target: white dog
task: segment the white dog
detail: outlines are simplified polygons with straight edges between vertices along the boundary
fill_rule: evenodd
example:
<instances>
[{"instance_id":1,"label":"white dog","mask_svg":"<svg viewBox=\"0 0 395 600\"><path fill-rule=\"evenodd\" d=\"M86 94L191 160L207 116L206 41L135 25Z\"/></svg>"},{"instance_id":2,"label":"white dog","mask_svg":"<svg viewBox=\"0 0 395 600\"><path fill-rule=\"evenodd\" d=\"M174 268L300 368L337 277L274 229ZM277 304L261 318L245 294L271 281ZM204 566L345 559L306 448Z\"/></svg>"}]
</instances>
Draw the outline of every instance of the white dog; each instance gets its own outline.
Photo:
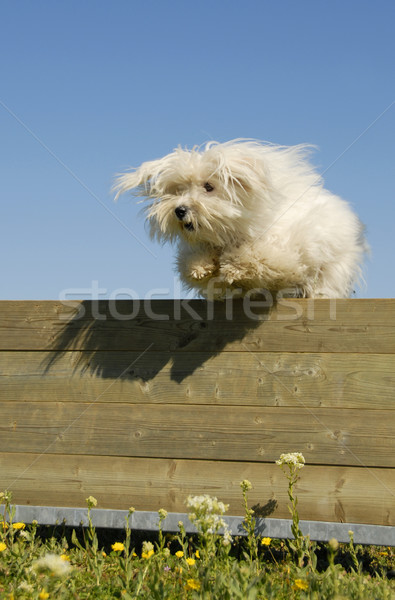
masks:
<instances>
[{"instance_id":1,"label":"white dog","mask_svg":"<svg viewBox=\"0 0 395 600\"><path fill-rule=\"evenodd\" d=\"M118 195L134 188L137 194L151 200L146 209L151 236L159 240L178 243L177 264L181 279L187 288L196 290L203 296L210 299L222 298L228 295L240 296L265 290L290 296L338 298L348 297L360 275L362 258L367 248L361 223L346 202L323 188L321 179L306 160L307 146L284 147L250 140L236 140L225 143L210 142L202 148L195 147L191 150L177 149L161 159L143 163L140 167L119 177L115 187Z\"/></svg>"}]
</instances>

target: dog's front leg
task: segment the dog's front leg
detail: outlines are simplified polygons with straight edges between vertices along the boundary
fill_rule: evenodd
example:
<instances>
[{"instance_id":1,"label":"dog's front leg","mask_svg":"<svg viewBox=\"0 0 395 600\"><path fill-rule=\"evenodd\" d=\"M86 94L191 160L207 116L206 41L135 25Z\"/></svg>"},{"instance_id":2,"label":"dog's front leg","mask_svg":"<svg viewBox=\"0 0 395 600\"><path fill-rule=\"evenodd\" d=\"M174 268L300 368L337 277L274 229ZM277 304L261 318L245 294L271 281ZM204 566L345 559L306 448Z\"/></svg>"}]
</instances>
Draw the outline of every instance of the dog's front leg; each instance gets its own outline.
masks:
<instances>
[{"instance_id":1,"label":"dog's front leg","mask_svg":"<svg viewBox=\"0 0 395 600\"><path fill-rule=\"evenodd\" d=\"M236 254L228 252L222 254L219 267L219 278L229 285L236 285L239 283L247 281L254 278L254 266L251 262L247 253L245 254L241 251Z\"/></svg>"}]
</instances>

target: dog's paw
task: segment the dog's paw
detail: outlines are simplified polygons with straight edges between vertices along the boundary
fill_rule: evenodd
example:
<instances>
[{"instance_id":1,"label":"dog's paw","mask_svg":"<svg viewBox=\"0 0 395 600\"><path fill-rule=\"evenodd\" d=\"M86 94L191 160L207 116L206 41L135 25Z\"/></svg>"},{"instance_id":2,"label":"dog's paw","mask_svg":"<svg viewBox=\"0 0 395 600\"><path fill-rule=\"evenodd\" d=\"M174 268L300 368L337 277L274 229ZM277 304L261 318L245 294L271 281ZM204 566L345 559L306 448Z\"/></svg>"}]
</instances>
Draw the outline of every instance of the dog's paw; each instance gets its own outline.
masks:
<instances>
[{"instance_id":1,"label":"dog's paw","mask_svg":"<svg viewBox=\"0 0 395 600\"><path fill-rule=\"evenodd\" d=\"M233 264L229 263L225 263L221 265L220 271L221 279L228 284L231 285L235 282L239 281L243 279L244 273L240 269L236 268Z\"/></svg>"},{"instance_id":2,"label":"dog's paw","mask_svg":"<svg viewBox=\"0 0 395 600\"><path fill-rule=\"evenodd\" d=\"M198 265L193 268L190 273L190 277L195 280L199 281L209 277L213 275L215 269L215 265Z\"/></svg>"}]
</instances>

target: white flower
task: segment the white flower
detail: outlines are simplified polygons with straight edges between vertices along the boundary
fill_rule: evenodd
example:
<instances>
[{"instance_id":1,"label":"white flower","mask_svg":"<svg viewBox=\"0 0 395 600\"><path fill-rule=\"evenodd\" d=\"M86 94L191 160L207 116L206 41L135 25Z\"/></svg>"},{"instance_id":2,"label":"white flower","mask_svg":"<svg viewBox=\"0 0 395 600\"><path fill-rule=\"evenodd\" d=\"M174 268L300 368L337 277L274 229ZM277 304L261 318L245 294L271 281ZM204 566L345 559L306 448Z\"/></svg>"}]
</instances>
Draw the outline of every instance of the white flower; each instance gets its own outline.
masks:
<instances>
[{"instance_id":1,"label":"white flower","mask_svg":"<svg viewBox=\"0 0 395 600\"><path fill-rule=\"evenodd\" d=\"M336 538L331 538L328 543L328 545L333 552L337 551L339 547L339 543Z\"/></svg>"},{"instance_id":2,"label":"white flower","mask_svg":"<svg viewBox=\"0 0 395 600\"><path fill-rule=\"evenodd\" d=\"M6 490L5 492L0 492L0 504L4 502L4 503L11 502L12 497L12 493L11 492Z\"/></svg>"},{"instance_id":3,"label":"white flower","mask_svg":"<svg viewBox=\"0 0 395 600\"><path fill-rule=\"evenodd\" d=\"M292 453L285 453L280 455L280 459L275 461L277 465L281 466L285 465L297 467L295 468L300 469L305 465L305 459L302 453L298 452Z\"/></svg>"},{"instance_id":4,"label":"white flower","mask_svg":"<svg viewBox=\"0 0 395 600\"><path fill-rule=\"evenodd\" d=\"M142 545L142 551L145 553L147 553L155 549L152 543L148 541L144 541Z\"/></svg>"},{"instance_id":5,"label":"white flower","mask_svg":"<svg viewBox=\"0 0 395 600\"><path fill-rule=\"evenodd\" d=\"M225 525L225 531L223 537L223 542L222 542L224 546L228 546L232 541L232 537L229 531Z\"/></svg>"},{"instance_id":6,"label":"white flower","mask_svg":"<svg viewBox=\"0 0 395 600\"><path fill-rule=\"evenodd\" d=\"M64 576L68 574L72 569L71 565L60 556L52 553L48 553L43 557L33 562L33 567L36 571L49 570L53 575L58 576Z\"/></svg>"},{"instance_id":7,"label":"white flower","mask_svg":"<svg viewBox=\"0 0 395 600\"><path fill-rule=\"evenodd\" d=\"M240 486L244 492L251 490L253 486L249 480L246 479L240 482Z\"/></svg>"},{"instance_id":8,"label":"white flower","mask_svg":"<svg viewBox=\"0 0 395 600\"><path fill-rule=\"evenodd\" d=\"M220 517L228 510L229 506L220 501L215 497L211 497L208 495L201 495L199 496L189 496L186 501L188 508L193 509L194 512L189 513L189 519L196 527L199 532L209 534L218 534L222 528L224 531L224 543L227 544L232 540L225 521Z\"/></svg>"},{"instance_id":9,"label":"white flower","mask_svg":"<svg viewBox=\"0 0 395 600\"><path fill-rule=\"evenodd\" d=\"M88 508L96 507L97 505L97 499L95 497L91 496L90 495L87 499L86 497L86 502L88 506Z\"/></svg>"},{"instance_id":10,"label":"white flower","mask_svg":"<svg viewBox=\"0 0 395 600\"><path fill-rule=\"evenodd\" d=\"M34 593L34 589L33 585L29 584L25 581L22 581L17 588L30 594Z\"/></svg>"},{"instance_id":11,"label":"white flower","mask_svg":"<svg viewBox=\"0 0 395 600\"><path fill-rule=\"evenodd\" d=\"M207 495L193 496L189 496L186 501L187 507L194 509L194 513L200 513L202 512L212 514L224 514L228 510L229 506L221 502L215 497L211 497Z\"/></svg>"}]
</instances>

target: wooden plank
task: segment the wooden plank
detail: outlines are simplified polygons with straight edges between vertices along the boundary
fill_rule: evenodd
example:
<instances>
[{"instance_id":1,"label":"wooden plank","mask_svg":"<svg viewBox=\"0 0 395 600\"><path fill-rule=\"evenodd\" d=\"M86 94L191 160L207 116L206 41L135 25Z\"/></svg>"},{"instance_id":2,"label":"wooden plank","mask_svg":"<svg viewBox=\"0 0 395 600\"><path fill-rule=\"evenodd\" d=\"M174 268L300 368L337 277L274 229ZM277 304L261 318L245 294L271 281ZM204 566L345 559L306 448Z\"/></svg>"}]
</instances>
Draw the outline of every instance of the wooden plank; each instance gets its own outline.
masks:
<instances>
[{"instance_id":1,"label":"wooden plank","mask_svg":"<svg viewBox=\"0 0 395 600\"><path fill-rule=\"evenodd\" d=\"M97 302L91 301L69 302L15 302L1 301L0 306L0 350L70 350L81 349L95 353L102 351L154 351L185 352L208 351L216 353L222 351L257 350L264 351L390 353L395 349L395 300L327 300L285 299L275 307L250 306L247 311L242 300L231 303L209 303L202 301L139 301Z\"/></svg>"},{"instance_id":2,"label":"wooden plank","mask_svg":"<svg viewBox=\"0 0 395 600\"><path fill-rule=\"evenodd\" d=\"M230 504L229 514L238 515L243 514L239 482L244 479L250 480L254 486L250 493L250 505L256 507L257 515L289 519L287 489L287 482L279 467L272 464L133 458L23 454L0 454L0 467L2 475L2 489L11 489L14 504L83 507L89 494L97 498L99 508L126 509L132 505L138 510L156 511L162 507L170 512L185 512L185 498L190 494L209 493ZM307 465L301 472L301 478L296 490L299 500L298 508L301 519L340 522L350 522L395 526L395 469L369 469L342 467L323 467Z\"/></svg>"},{"instance_id":3,"label":"wooden plank","mask_svg":"<svg viewBox=\"0 0 395 600\"><path fill-rule=\"evenodd\" d=\"M0 352L0 401L116 402L139 403L213 404L217 405L313 407L395 409L395 355L349 354L269 353L251 352L229 353L225 352L214 356L210 353L179 353L171 357L166 352L154 353L101 352L92 357L89 353L69 352L64 354L33 352Z\"/></svg>"},{"instance_id":4,"label":"wooden plank","mask_svg":"<svg viewBox=\"0 0 395 600\"><path fill-rule=\"evenodd\" d=\"M395 467L395 411L348 409L305 409L302 405L295 408L222 406L126 404L35 402L0 403L1 424L0 452L40 452L56 454L81 454L138 457L273 462L284 452L301 451L309 464Z\"/></svg>"}]
</instances>

